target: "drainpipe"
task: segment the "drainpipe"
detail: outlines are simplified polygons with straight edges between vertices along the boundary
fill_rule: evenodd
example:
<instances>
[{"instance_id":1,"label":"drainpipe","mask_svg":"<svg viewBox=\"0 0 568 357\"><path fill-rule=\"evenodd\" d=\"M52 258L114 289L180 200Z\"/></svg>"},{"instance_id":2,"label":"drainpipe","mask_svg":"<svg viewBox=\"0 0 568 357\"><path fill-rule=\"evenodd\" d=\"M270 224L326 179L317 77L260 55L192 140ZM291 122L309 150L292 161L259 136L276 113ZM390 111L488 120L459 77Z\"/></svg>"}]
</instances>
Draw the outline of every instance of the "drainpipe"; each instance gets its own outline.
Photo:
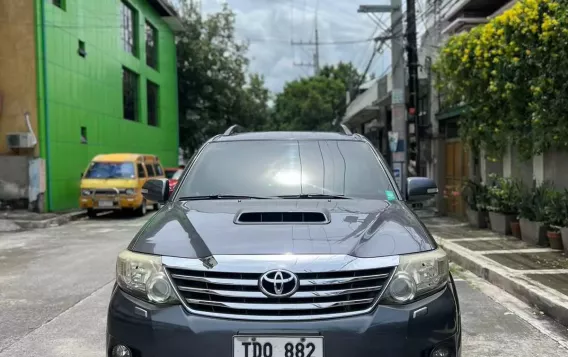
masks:
<instances>
[{"instance_id":1,"label":"drainpipe","mask_svg":"<svg viewBox=\"0 0 568 357\"><path fill-rule=\"evenodd\" d=\"M43 99L44 127L45 155L45 161L46 193L46 201L47 205L46 210L51 211L53 206L52 193L52 187L50 177L50 151L49 128L49 111L48 96L47 73L47 61L46 38L46 27L45 0L36 0L36 4L40 5L41 25L41 47L42 57L38 59L41 61L42 70L43 74ZM40 51L40 46L36 46L37 50ZM36 42L39 40L36 33ZM38 95L39 93L39 86L38 88Z\"/></svg>"}]
</instances>

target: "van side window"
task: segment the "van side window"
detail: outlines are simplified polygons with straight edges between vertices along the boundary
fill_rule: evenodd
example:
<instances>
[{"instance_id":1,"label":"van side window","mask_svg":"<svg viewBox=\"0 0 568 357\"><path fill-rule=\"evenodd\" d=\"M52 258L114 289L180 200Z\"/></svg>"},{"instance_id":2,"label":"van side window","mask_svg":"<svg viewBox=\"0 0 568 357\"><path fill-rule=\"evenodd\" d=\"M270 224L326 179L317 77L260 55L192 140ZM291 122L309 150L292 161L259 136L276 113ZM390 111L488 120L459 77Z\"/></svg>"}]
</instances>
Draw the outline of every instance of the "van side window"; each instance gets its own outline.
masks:
<instances>
[{"instance_id":1,"label":"van side window","mask_svg":"<svg viewBox=\"0 0 568 357\"><path fill-rule=\"evenodd\" d=\"M154 170L153 165L151 164L145 164L146 169L148 173L148 177L152 177L156 176Z\"/></svg>"},{"instance_id":2,"label":"van side window","mask_svg":"<svg viewBox=\"0 0 568 357\"><path fill-rule=\"evenodd\" d=\"M143 178L147 177L144 168L141 163L138 163L137 166L138 176L139 178Z\"/></svg>"},{"instance_id":3,"label":"van side window","mask_svg":"<svg viewBox=\"0 0 568 357\"><path fill-rule=\"evenodd\" d=\"M164 174L164 173L160 164L156 164L154 165L156 176L163 176Z\"/></svg>"}]
</instances>

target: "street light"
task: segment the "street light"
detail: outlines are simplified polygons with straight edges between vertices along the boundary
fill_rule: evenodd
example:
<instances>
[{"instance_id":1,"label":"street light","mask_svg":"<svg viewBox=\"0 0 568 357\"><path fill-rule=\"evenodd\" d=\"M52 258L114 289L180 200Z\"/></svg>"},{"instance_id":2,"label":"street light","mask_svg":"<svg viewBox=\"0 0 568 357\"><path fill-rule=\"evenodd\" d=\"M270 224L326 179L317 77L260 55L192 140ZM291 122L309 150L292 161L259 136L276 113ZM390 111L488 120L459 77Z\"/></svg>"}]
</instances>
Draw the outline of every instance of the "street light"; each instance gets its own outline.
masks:
<instances>
[{"instance_id":1,"label":"street light","mask_svg":"<svg viewBox=\"0 0 568 357\"><path fill-rule=\"evenodd\" d=\"M360 13L389 13L395 10L396 10L400 9L398 7L394 7L390 5L360 5L358 9L359 14Z\"/></svg>"}]
</instances>

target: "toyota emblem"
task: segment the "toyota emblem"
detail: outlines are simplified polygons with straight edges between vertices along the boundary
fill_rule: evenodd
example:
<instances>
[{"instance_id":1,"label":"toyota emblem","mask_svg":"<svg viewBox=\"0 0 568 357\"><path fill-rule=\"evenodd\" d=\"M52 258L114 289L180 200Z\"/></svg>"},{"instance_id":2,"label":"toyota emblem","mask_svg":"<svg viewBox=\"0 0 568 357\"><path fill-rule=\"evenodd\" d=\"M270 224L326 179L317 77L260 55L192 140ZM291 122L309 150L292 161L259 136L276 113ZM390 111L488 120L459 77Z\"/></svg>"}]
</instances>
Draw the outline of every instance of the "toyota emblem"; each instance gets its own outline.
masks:
<instances>
[{"instance_id":1,"label":"toyota emblem","mask_svg":"<svg viewBox=\"0 0 568 357\"><path fill-rule=\"evenodd\" d=\"M259 278L259 287L262 292L269 297L276 297L278 298L292 296L298 289L300 284L297 276L293 273L286 270L277 269L266 272Z\"/></svg>"}]
</instances>

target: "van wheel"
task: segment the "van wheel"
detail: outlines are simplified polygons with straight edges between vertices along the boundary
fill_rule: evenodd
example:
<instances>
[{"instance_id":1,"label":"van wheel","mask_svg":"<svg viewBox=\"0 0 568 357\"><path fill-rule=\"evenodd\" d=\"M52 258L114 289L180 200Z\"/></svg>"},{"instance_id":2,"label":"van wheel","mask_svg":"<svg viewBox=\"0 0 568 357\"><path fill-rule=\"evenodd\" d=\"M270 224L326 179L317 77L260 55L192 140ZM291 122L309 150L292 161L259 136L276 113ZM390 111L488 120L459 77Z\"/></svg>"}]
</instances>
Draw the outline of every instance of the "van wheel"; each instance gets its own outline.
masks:
<instances>
[{"instance_id":1,"label":"van wheel","mask_svg":"<svg viewBox=\"0 0 568 357\"><path fill-rule=\"evenodd\" d=\"M161 207L159 203L155 203L153 206L153 210L156 211L158 211L160 208Z\"/></svg>"},{"instance_id":2,"label":"van wheel","mask_svg":"<svg viewBox=\"0 0 568 357\"><path fill-rule=\"evenodd\" d=\"M145 216L147 212L147 205L145 200L144 199L140 207L135 210L135 215L141 217Z\"/></svg>"}]
</instances>

